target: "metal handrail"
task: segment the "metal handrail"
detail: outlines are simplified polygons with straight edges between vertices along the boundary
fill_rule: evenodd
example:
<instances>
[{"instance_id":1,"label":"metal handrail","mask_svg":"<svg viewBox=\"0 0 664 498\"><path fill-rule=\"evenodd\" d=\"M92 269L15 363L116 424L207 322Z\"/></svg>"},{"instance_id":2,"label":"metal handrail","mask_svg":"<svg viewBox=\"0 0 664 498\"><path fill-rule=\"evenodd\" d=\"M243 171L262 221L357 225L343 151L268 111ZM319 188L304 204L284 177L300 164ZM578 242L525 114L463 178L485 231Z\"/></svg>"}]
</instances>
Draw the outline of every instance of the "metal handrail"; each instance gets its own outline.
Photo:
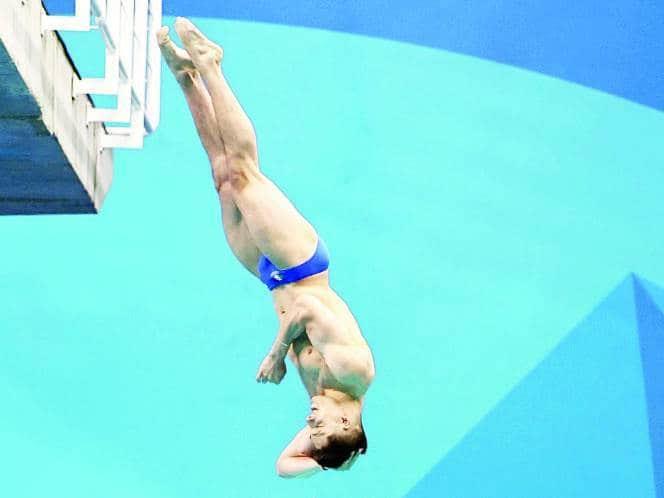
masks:
<instances>
[{"instance_id":1,"label":"metal handrail","mask_svg":"<svg viewBox=\"0 0 664 498\"><path fill-rule=\"evenodd\" d=\"M43 14L42 19L42 32L53 30L80 31L99 30L105 44L105 78L83 78L74 82L73 95L90 94L117 96L116 108L97 108L89 103L87 111L87 122L110 122L123 124L123 126L105 126L105 135L101 137L101 148L142 148L144 136L156 130L160 117L160 88L161 66L159 49L156 40L156 33L161 26L162 14L162 0L76 0L75 16L54 16Z\"/></svg>"}]
</instances>

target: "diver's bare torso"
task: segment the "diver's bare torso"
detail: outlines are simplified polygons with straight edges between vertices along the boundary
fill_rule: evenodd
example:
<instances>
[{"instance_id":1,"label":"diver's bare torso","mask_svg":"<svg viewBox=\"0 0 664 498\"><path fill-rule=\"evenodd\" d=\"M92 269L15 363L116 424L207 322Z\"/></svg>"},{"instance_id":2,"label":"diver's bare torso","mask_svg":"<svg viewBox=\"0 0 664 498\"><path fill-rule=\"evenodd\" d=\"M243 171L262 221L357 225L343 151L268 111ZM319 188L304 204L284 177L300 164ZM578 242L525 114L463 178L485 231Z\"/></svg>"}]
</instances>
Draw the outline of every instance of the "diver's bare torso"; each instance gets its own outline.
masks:
<instances>
[{"instance_id":1,"label":"diver's bare torso","mask_svg":"<svg viewBox=\"0 0 664 498\"><path fill-rule=\"evenodd\" d=\"M362 335L358 324L345 302L330 288L327 271L295 283L275 289L273 293L274 306L280 321L285 320L290 306L300 295L305 294L317 298L334 316L334 326L343 328L344 344L334 348L334 354L353 359L352 363L359 366L358 374L342 379L336 378L329 369L325 359L312 345L306 332L295 339L288 352L289 357L295 366L310 397L322 394L324 389L333 389L344 392L357 399L363 398L373 377L374 369L373 357L366 341Z\"/></svg>"}]
</instances>

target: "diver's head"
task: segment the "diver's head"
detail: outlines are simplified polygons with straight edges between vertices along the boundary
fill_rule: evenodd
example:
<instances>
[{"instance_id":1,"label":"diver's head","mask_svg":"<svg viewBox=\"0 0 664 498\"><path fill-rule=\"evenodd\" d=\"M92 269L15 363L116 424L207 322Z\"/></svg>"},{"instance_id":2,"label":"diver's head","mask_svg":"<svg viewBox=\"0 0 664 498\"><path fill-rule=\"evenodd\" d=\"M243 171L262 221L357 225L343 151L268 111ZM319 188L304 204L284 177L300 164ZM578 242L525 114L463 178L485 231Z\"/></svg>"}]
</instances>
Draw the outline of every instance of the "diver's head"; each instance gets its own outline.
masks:
<instances>
[{"instance_id":1,"label":"diver's head","mask_svg":"<svg viewBox=\"0 0 664 498\"><path fill-rule=\"evenodd\" d=\"M311 397L311 411L306 420L311 432L311 440L313 448L312 457L324 468L338 468L352 456L353 452L360 454L366 453L367 441L361 418L361 403L357 400L338 400L328 396L322 395Z\"/></svg>"}]
</instances>

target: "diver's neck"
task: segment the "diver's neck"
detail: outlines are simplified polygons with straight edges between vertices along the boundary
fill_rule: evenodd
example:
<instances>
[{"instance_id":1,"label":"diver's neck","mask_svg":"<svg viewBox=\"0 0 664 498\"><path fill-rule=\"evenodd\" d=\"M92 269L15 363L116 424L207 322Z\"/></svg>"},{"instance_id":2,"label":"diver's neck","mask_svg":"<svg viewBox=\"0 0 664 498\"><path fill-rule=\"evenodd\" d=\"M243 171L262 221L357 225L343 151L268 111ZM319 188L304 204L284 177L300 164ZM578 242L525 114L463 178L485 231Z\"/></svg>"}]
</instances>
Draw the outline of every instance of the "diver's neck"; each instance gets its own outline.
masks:
<instances>
[{"instance_id":1,"label":"diver's neck","mask_svg":"<svg viewBox=\"0 0 664 498\"><path fill-rule=\"evenodd\" d=\"M333 389L325 388L322 394L327 397L331 398L338 402L345 403L360 403L360 400L357 399L346 393L345 392Z\"/></svg>"}]
</instances>

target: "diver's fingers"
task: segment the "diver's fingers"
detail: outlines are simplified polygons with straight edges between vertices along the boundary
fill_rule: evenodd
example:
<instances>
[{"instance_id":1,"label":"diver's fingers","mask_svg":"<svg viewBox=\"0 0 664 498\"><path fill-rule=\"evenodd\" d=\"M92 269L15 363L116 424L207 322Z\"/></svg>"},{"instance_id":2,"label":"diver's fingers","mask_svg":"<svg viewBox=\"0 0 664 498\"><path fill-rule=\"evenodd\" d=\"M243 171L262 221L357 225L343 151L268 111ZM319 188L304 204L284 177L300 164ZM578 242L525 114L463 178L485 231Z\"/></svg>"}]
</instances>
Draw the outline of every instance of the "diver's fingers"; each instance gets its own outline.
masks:
<instances>
[{"instance_id":1,"label":"diver's fingers","mask_svg":"<svg viewBox=\"0 0 664 498\"><path fill-rule=\"evenodd\" d=\"M260 369L256 377L256 381L261 383L265 383L266 379L264 372L261 370Z\"/></svg>"}]
</instances>

